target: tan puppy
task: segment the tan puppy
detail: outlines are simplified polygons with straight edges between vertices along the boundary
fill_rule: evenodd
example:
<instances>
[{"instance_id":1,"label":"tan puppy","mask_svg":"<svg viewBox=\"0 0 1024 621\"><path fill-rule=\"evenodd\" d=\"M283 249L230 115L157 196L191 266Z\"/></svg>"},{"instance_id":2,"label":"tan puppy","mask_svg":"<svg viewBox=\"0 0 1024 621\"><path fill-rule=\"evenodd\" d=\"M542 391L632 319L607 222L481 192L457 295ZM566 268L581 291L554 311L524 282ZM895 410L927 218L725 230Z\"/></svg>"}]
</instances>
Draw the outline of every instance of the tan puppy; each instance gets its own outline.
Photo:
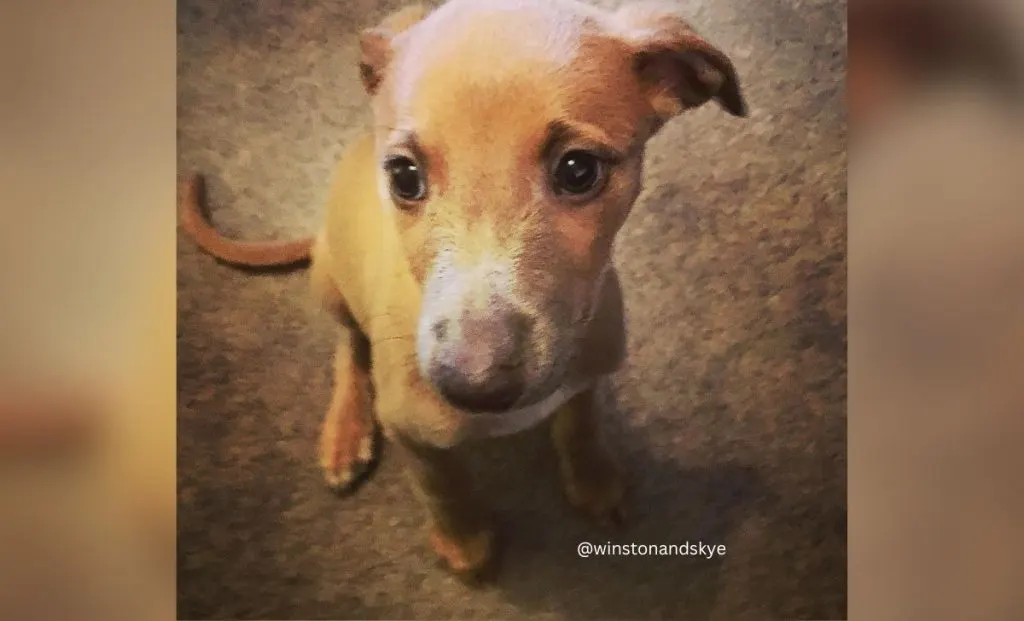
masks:
<instances>
[{"instance_id":1,"label":"tan puppy","mask_svg":"<svg viewBox=\"0 0 1024 621\"><path fill-rule=\"evenodd\" d=\"M644 145L670 117L714 99L736 117L747 113L733 64L668 7L644 3L609 13L571 0L452 0L430 14L418 7L403 10L361 35L361 78L372 98L376 124L342 158L332 186L323 229L315 239L281 244L242 244L223 238L199 214L199 180L194 177L185 198L185 224L203 249L228 261L252 265L288 263L311 256L314 291L345 328L336 353L335 389L322 433L321 460L330 484L343 489L352 485L372 458L377 425L407 461L414 487L430 511L432 547L460 575L478 576L494 555L493 532L486 512L474 497L468 473L448 448L465 441L517 432L554 415L552 430L568 501L594 519L616 522L626 485L600 441L592 397L598 380L617 369L624 356L624 328L618 279L610 260L614 239L640 191Z\"/></svg>"}]
</instances>

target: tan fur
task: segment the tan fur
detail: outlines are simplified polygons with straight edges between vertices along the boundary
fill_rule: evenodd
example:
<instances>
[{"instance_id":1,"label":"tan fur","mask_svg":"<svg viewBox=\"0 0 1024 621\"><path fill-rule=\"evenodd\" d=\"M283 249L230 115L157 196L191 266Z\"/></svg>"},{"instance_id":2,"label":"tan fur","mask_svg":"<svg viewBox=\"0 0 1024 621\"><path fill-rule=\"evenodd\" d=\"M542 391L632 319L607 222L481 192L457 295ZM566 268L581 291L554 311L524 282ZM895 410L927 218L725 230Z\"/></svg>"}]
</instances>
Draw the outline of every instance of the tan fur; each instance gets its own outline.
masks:
<instances>
[{"instance_id":1,"label":"tan fur","mask_svg":"<svg viewBox=\"0 0 1024 621\"><path fill-rule=\"evenodd\" d=\"M219 257L251 265L281 263L309 249L313 292L347 331L338 348L335 389L322 436L321 459L330 483L344 487L368 461L374 422L394 442L431 517L431 543L453 570L474 575L490 563L494 539L487 513L475 500L467 473L449 448L470 440L516 432L555 414L554 439L568 499L589 516L614 523L625 490L624 481L600 441L593 391L599 379L617 369L625 354L624 320L617 274L610 262L614 239L639 194L644 144L671 116L712 99L736 116L746 114L733 64L670 10L652 3L611 13L569 0L453 0L431 14L409 8L366 32L361 41L360 75L373 100L375 126L350 146L334 174L321 233L297 246L267 245L262 252L219 237L193 220L186 230L201 233L200 246ZM486 415L459 410L442 397L428 378L439 318L458 325L466 312L481 312L497 297L517 307L532 321L524 363L527 389L512 410ZM592 197L576 199L551 191L552 167L560 155L577 148L607 157L608 178ZM383 161L394 154L412 157L420 163L429 185L425 201L401 206L390 197Z\"/></svg>"}]
</instances>

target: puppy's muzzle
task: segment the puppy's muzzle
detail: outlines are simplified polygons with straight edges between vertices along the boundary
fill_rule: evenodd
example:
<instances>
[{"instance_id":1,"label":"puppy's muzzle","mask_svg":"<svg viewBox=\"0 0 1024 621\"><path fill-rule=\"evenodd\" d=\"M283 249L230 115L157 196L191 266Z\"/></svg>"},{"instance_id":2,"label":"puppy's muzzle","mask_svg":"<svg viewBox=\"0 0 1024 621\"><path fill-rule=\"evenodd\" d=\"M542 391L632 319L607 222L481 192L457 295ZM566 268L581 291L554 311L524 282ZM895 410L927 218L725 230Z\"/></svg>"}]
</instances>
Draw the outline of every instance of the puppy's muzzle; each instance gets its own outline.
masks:
<instances>
[{"instance_id":1,"label":"puppy's muzzle","mask_svg":"<svg viewBox=\"0 0 1024 621\"><path fill-rule=\"evenodd\" d=\"M472 412L499 412L511 409L523 394L526 387L525 352L530 323L526 316L506 306L497 306L472 312L465 312L456 322L446 319L439 320L432 327L436 343L435 354L428 370L430 379L440 394L455 407Z\"/></svg>"}]
</instances>

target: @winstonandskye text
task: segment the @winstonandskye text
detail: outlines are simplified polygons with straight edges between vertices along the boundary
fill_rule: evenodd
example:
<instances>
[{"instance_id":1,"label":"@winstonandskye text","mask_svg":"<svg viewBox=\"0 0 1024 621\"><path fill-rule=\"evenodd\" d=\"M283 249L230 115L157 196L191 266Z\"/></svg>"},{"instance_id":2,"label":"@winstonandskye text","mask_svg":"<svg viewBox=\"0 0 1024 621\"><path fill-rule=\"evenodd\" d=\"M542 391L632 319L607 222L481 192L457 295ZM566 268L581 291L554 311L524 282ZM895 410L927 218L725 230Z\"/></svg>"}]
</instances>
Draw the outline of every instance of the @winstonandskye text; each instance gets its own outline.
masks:
<instances>
[{"instance_id":1,"label":"@winstonandskye text","mask_svg":"<svg viewBox=\"0 0 1024 621\"><path fill-rule=\"evenodd\" d=\"M699 557L709 559L725 556L726 548L723 544L712 545L701 542L676 544L638 544L634 543L622 544L614 544L609 542L596 544L584 541L577 545L578 555L582 558L587 558L593 556L672 556Z\"/></svg>"}]
</instances>

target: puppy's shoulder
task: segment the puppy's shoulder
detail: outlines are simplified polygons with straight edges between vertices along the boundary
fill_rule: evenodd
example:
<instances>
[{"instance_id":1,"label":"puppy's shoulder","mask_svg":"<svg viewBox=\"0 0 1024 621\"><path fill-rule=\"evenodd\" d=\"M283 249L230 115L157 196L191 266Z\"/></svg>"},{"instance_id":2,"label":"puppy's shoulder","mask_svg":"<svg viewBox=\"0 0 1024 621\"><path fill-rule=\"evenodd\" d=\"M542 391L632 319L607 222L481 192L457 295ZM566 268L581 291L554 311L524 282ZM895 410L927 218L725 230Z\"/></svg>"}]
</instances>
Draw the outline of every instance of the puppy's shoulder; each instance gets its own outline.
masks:
<instances>
[{"instance_id":1,"label":"puppy's shoulder","mask_svg":"<svg viewBox=\"0 0 1024 621\"><path fill-rule=\"evenodd\" d=\"M335 167L331 184L331 191L332 197L353 195L352 192L365 191L367 183L372 185L373 178L375 155L375 147L373 133L365 130L355 138L344 150Z\"/></svg>"}]
</instances>

